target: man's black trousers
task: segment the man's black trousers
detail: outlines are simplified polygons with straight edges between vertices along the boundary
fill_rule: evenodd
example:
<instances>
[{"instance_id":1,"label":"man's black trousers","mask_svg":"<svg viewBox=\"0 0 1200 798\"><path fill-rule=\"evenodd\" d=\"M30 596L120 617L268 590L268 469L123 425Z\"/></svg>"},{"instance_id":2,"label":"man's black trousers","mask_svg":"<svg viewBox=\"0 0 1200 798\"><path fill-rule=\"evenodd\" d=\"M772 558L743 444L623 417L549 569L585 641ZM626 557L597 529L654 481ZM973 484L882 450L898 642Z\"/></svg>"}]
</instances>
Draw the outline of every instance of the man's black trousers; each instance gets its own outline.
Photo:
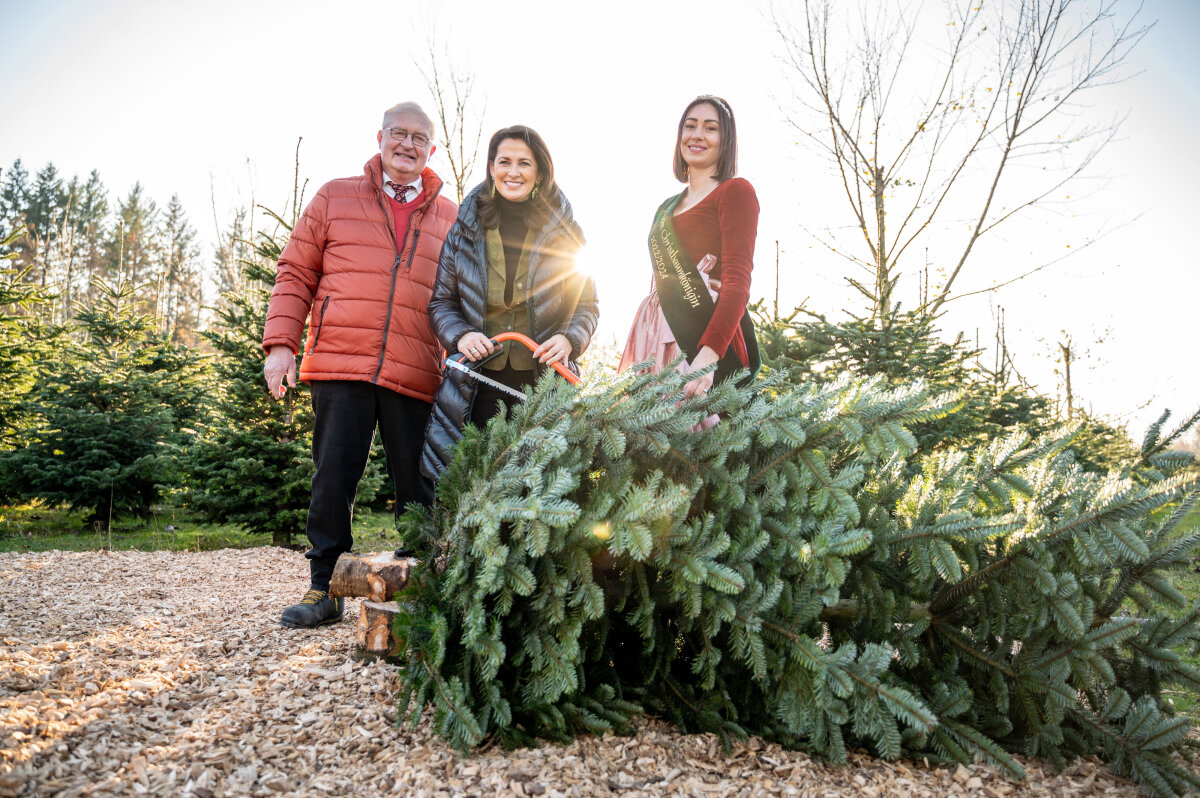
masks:
<instances>
[{"instance_id":1,"label":"man's black trousers","mask_svg":"<svg viewBox=\"0 0 1200 798\"><path fill-rule=\"evenodd\" d=\"M310 559L311 587L327 591L337 557L352 548L351 516L357 486L365 470L377 425L380 431L389 473L395 487L396 512L401 513L408 502L432 503L432 488L420 473L418 466L431 404L364 381L312 381L310 385L314 413L313 456L315 467L306 532L312 547L306 555Z\"/></svg>"}]
</instances>

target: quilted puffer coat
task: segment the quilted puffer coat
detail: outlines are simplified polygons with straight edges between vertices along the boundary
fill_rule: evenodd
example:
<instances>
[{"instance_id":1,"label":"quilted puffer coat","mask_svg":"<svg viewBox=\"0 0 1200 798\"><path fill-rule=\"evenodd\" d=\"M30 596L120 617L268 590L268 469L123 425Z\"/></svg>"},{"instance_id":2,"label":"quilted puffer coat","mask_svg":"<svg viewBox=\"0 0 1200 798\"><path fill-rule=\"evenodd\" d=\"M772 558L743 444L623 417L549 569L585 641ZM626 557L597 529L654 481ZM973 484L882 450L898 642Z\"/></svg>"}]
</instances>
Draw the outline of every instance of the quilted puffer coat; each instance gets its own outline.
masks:
<instances>
[{"instance_id":1,"label":"quilted puffer coat","mask_svg":"<svg viewBox=\"0 0 1200 798\"><path fill-rule=\"evenodd\" d=\"M427 312L436 277L438 253L456 215L455 203L439 195L443 182L429 167L422 172L423 202L413 211L407 230L395 230L393 212L381 186L384 176L379 154L365 164L363 176L330 181L320 188L303 213L279 259L276 280L268 308L263 340L264 350L282 343L297 353L306 318L312 313L299 377L303 380L365 380L425 401L432 401L441 380L442 350L430 327Z\"/></svg>"},{"instance_id":2,"label":"quilted puffer coat","mask_svg":"<svg viewBox=\"0 0 1200 798\"><path fill-rule=\"evenodd\" d=\"M559 190L557 206L550 219L532 239L525 300L532 337L540 343L561 332L571 344L573 359L584 353L598 323L599 310L593 279L575 266L575 255L585 241L566 198ZM484 185L478 186L465 198L441 252L435 289L429 310L431 324L442 345L453 354L460 337L470 331L484 331L486 318L487 280L486 232L478 214L477 200ZM461 438L461 429L470 417L478 382L456 370L447 369L430 417L420 464L423 475L436 481L453 453L453 448Z\"/></svg>"}]
</instances>

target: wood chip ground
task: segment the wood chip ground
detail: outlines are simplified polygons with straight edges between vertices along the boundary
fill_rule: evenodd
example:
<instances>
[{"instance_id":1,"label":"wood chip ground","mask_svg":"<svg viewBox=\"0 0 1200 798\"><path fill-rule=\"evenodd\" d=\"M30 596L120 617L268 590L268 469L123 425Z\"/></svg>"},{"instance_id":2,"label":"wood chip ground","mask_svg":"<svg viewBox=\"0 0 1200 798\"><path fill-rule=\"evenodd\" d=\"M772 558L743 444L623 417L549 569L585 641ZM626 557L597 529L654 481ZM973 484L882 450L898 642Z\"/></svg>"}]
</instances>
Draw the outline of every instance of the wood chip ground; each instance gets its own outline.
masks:
<instances>
[{"instance_id":1,"label":"wood chip ground","mask_svg":"<svg viewBox=\"0 0 1200 798\"><path fill-rule=\"evenodd\" d=\"M300 554L276 548L207 552L61 552L0 554L0 796L154 795L158 796L405 795L426 797L491 795L566 796L885 796L1088 796L1133 794L1134 786L1094 761L1079 761L1061 774L1038 762L1025 762L1030 779L1015 785L985 766L938 768L911 761L886 762L855 753L847 767L834 767L754 738L725 753L711 735L684 735L654 720L641 723L635 738L605 737L508 752L494 747L463 757L436 737L427 720L417 728L396 725L397 668L351 660L358 601L348 600L343 622L314 631L283 630L277 621L282 606L298 599L307 585L307 563Z\"/></svg>"}]
</instances>

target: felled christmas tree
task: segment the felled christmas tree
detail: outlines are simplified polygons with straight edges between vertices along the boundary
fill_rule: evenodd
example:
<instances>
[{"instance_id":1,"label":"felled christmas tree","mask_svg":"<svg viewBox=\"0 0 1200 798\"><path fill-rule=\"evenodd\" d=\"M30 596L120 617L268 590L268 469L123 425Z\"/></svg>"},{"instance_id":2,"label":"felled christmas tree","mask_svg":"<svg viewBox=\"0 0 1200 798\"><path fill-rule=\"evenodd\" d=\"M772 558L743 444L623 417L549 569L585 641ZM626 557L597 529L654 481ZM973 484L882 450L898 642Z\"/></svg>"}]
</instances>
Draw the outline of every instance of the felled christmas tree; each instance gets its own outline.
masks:
<instances>
[{"instance_id":1,"label":"felled christmas tree","mask_svg":"<svg viewBox=\"0 0 1200 798\"><path fill-rule=\"evenodd\" d=\"M397 624L406 641L407 710L413 722L432 704L440 734L465 749L494 736L507 744L627 728L638 714L655 713L690 731L713 731L726 738L754 734L842 760L848 747L865 746L881 756L967 762L976 754L1020 778L1013 751L1061 762L1070 753L1099 753L1156 794L1200 788L1200 780L1171 760L1189 726L1161 706L1161 690L1172 683L1200 687L1200 675L1170 650L1200 637L1196 607L1170 618L1157 607L1185 604L1163 573L1188 562L1200 538L1178 532L1200 482L1153 432L1138 462L1108 477L1083 472L1067 449L1069 433L1034 441L1019 434L970 451L944 451L911 463L915 442L904 426L935 421L956 407L956 397L856 380L794 386L769 380L742 390L727 382L702 398L680 402L682 378L669 371L576 388L546 379L511 416L465 436L437 491L432 517L410 512L405 530L429 551L408 590L409 611ZM699 432L696 422L715 411L724 414L716 428Z\"/></svg>"}]
</instances>

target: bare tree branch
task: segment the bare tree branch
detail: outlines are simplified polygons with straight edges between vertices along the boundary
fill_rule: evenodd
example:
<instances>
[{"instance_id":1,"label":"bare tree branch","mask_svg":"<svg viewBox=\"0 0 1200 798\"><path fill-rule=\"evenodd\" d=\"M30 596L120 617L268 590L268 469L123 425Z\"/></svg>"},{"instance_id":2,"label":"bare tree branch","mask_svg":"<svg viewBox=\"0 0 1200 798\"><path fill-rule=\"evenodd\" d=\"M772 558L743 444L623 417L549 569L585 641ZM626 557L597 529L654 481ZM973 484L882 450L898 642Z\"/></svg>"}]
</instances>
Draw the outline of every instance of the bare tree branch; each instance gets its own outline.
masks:
<instances>
[{"instance_id":1,"label":"bare tree branch","mask_svg":"<svg viewBox=\"0 0 1200 798\"><path fill-rule=\"evenodd\" d=\"M468 65L460 63L451 51L452 36L447 35L445 45L440 47L436 21L427 25L427 32L424 39L429 44L425 52L413 56L413 63L422 77L433 101L433 108L437 118L438 133L437 142L447 159L456 193L456 202L461 203L469 187L475 167L482 134L486 102L476 93L475 74Z\"/></svg>"},{"instance_id":2,"label":"bare tree branch","mask_svg":"<svg viewBox=\"0 0 1200 798\"><path fill-rule=\"evenodd\" d=\"M1090 247L1102 240L1112 233L1140 219L1143 214L1138 215L1121 223L1090 238L1081 245L1058 257L1042 263L1026 271L995 285L955 295L947 299L942 305L972 296L994 292L1057 264Z\"/></svg>"},{"instance_id":3,"label":"bare tree branch","mask_svg":"<svg viewBox=\"0 0 1200 798\"><path fill-rule=\"evenodd\" d=\"M1118 19L1115 0L945 0L945 49L932 48L919 34L929 17L922 4L860 3L857 25L846 27L849 43L836 38L841 29L832 0L806 0L796 25L777 7L771 19L781 45L781 61L797 78L794 98L808 121L790 114L789 121L831 159L877 275L870 296L875 314L889 313L902 259L911 244L945 223L949 208L972 219L953 250L945 279L926 296L921 310L933 316L950 297L980 239L1016 216L1042 204L1085 174L1121 124L1080 125L1087 91L1120 81L1126 56L1149 29L1138 21L1139 8ZM1017 163L1042 166L1050 180L1016 180L1012 174ZM935 59L934 69L919 70L926 54ZM1004 282L1008 284L1042 270L1045 264ZM901 220L889 229L888 215Z\"/></svg>"}]
</instances>

